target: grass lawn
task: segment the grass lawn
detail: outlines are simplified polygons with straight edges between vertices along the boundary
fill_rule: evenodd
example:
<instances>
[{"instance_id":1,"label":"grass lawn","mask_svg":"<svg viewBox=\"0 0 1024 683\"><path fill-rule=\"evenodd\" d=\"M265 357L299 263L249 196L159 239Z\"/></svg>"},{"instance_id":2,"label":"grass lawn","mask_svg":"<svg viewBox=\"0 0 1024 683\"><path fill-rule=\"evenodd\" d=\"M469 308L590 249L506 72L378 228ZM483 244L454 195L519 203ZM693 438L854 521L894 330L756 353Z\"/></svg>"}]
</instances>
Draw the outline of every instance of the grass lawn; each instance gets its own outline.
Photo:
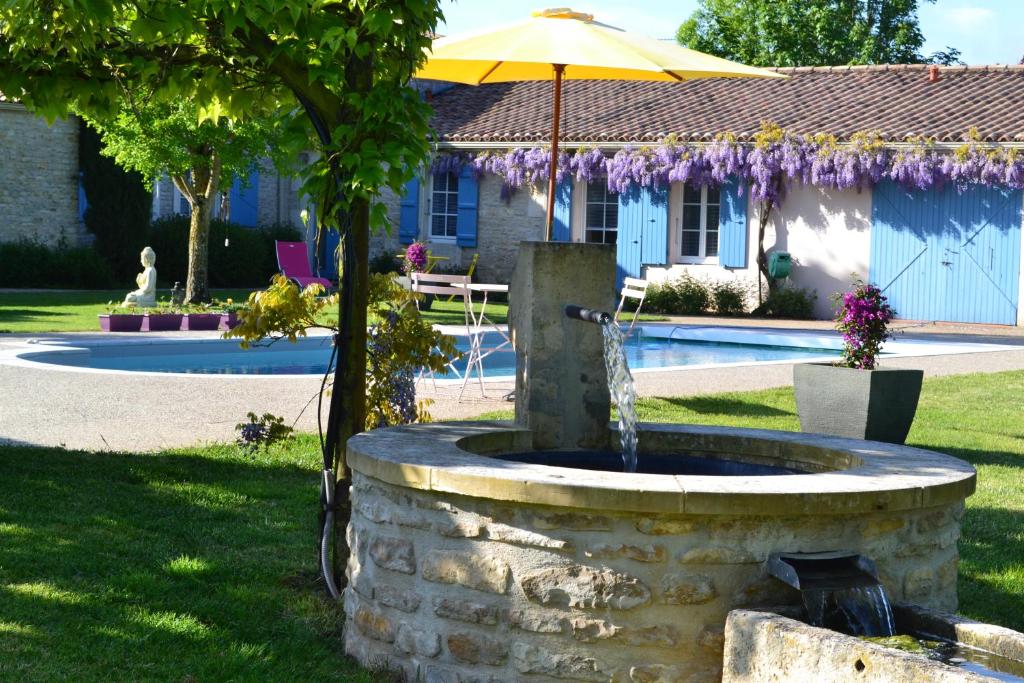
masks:
<instances>
[{"instance_id":1,"label":"grass lawn","mask_svg":"<svg viewBox=\"0 0 1024 683\"><path fill-rule=\"evenodd\" d=\"M108 301L122 301L129 288L118 290L91 290L60 292L0 292L0 332L31 333L83 331L99 332L98 314L105 313ZM213 297L223 300L229 298L239 301L246 299L250 290L238 289L211 289Z\"/></svg>"},{"instance_id":2,"label":"grass lawn","mask_svg":"<svg viewBox=\"0 0 1024 683\"><path fill-rule=\"evenodd\" d=\"M316 578L314 533L319 461L314 440L305 435L292 444L249 458L230 446L141 454L90 454L51 449L0 446L0 680L38 681L63 680L239 680L266 681L327 680L370 681L374 678L341 656L341 610L325 599ZM909 443L963 457L979 467L979 492L969 500L961 545L960 585L961 613L1024 631L1024 423L1020 411L1024 372L928 379ZM686 398L641 400L641 419L796 430L798 426L791 389Z\"/></svg>"},{"instance_id":3,"label":"grass lawn","mask_svg":"<svg viewBox=\"0 0 1024 683\"><path fill-rule=\"evenodd\" d=\"M230 446L147 454L89 454L59 450L0 446L0 680L37 681L375 681L343 655L340 637L343 615L340 607L325 599L315 573L315 525L318 478L317 446L311 437L302 437L297 443L249 458Z\"/></svg>"},{"instance_id":4,"label":"grass lawn","mask_svg":"<svg viewBox=\"0 0 1024 683\"><path fill-rule=\"evenodd\" d=\"M0 292L0 333L19 333L23 334L48 332L99 331L98 315L104 313L108 302L112 300L121 301L128 289L122 290L100 290L65 292ZM435 300L430 311L424 311L424 317L433 324L463 325L465 321L464 308L461 300L447 301ZM505 324L507 320L508 304L489 301L486 310L488 318L496 324ZM213 297L220 299L232 298L236 301L244 301L252 290L238 289L211 289ZM324 316L322 322L336 325L337 317L336 311L329 311ZM640 320L649 321L664 320L663 316L642 314Z\"/></svg>"},{"instance_id":5,"label":"grass lawn","mask_svg":"<svg viewBox=\"0 0 1024 683\"><path fill-rule=\"evenodd\" d=\"M978 491L968 500L960 546L959 584L960 614L1024 631L1024 408L1024 371L926 379L915 423L907 439L909 445L947 453L971 462L978 470ZM638 401L638 414L641 421L725 425L799 431L792 389L784 389L683 398L649 399ZM499 412L486 417L503 419L511 417L511 412Z\"/></svg>"}]
</instances>

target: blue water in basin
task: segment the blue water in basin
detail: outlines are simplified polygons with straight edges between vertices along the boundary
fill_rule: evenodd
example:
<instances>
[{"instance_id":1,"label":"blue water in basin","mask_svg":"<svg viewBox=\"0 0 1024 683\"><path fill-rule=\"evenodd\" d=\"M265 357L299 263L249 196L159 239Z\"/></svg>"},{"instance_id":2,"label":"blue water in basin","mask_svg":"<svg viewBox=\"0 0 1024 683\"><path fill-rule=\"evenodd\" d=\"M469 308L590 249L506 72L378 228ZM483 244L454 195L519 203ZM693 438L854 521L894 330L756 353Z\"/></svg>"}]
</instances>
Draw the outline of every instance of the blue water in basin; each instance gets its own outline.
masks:
<instances>
[{"instance_id":1,"label":"blue water in basin","mask_svg":"<svg viewBox=\"0 0 1024 683\"><path fill-rule=\"evenodd\" d=\"M302 339L296 344L280 341L268 346L241 350L236 342L217 340L94 345L88 352L72 353L54 352L34 353L25 357L33 361L101 369L171 373L270 375L316 375L324 373L330 354L330 340L325 337ZM672 340L634 335L626 343L629 365L634 369L816 359L825 360L838 357L837 351L780 346ZM484 358L485 377L514 376L516 356L509 345ZM498 334L485 336L484 352L503 341ZM464 358L454 363L460 374L465 370L466 362ZM461 351L468 352L468 345L463 338L456 346ZM446 377L455 378L450 371Z\"/></svg>"}]
</instances>

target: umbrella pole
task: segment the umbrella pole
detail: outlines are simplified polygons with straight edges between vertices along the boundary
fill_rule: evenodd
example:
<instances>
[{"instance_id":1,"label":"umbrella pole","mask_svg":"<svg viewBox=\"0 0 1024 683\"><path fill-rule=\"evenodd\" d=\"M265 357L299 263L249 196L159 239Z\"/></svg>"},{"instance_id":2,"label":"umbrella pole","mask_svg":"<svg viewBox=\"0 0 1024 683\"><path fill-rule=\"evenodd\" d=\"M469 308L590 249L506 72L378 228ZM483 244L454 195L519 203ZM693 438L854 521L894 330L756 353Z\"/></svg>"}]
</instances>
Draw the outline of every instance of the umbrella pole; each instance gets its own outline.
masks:
<instances>
[{"instance_id":1,"label":"umbrella pole","mask_svg":"<svg viewBox=\"0 0 1024 683\"><path fill-rule=\"evenodd\" d=\"M553 238L553 220L557 170L561 97L562 77L566 64L553 64L555 77L554 84L553 116L551 154L549 170L548 199L546 222L546 240L550 242Z\"/></svg>"}]
</instances>

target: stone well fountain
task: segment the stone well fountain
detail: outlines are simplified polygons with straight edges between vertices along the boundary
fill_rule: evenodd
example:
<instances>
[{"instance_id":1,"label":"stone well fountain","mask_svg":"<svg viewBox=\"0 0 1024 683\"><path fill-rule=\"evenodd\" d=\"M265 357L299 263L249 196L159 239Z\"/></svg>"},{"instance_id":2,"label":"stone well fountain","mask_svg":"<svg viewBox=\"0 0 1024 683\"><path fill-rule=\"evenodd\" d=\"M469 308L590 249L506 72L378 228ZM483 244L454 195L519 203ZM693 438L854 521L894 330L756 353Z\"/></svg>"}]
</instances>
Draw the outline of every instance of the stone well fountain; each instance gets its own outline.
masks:
<instances>
[{"instance_id":1,"label":"stone well fountain","mask_svg":"<svg viewBox=\"0 0 1024 683\"><path fill-rule=\"evenodd\" d=\"M511 292L514 341L518 356L516 423L470 422L429 424L373 431L350 440L347 459L352 470L349 583L345 593L346 651L366 666L394 669L413 681L717 681L721 678L723 630L730 609L799 605L798 593L766 573L770 553L848 550L872 558L890 597L944 610L955 610L957 547L964 499L975 490L974 468L954 458L909 447L804 434L732 428L642 424L638 432L640 455L700 458L803 472L798 474L724 476L611 472L523 463L508 455L533 451L615 450L619 438L609 424L609 402L599 329L561 315L566 303L608 309L613 301L614 252L610 248L577 244L523 243Z\"/></svg>"}]
</instances>

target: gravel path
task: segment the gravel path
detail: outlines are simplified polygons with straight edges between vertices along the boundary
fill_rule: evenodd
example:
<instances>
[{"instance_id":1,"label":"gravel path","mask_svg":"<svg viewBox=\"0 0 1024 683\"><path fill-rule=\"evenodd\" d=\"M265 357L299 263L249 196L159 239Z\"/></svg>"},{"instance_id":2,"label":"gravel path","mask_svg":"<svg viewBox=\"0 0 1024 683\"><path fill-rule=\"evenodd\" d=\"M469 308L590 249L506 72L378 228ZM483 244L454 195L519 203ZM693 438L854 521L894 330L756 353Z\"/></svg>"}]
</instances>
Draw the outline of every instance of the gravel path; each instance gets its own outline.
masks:
<instances>
[{"instance_id":1,"label":"gravel path","mask_svg":"<svg viewBox=\"0 0 1024 683\"><path fill-rule=\"evenodd\" d=\"M143 451L234 439L234 427L249 411L283 416L300 430L315 431L318 377L135 376L42 369L4 364L3 356L26 342L23 336L0 335L0 441L93 450ZM638 393L645 396L680 396L791 385L792 363L662 372L638 372L635 376ZM943 329L942 334L957 340L1019 345L1018 350L885 360L884 365L921 368L930 376L1024 369L1024 336L1017 334L990 334L989 330L967 328L954 335ZM510 409L512 404L500 398L512 389L512 382L487 382L487 398L481 398L478 384L467 388L463 402L457 401L459 387L440 383L435 387L428 380L419 387L421 396L435 400L429 411L437 420L470 417L489 411ZM45 335L49 338L82 339L88 335ZM713 325L718 321L700 318L700 325ZM802 326L786 323L778 328L798 329ZM822 329L816 324L808 324L802 329Z\"/></svg>"}]
</instances>

